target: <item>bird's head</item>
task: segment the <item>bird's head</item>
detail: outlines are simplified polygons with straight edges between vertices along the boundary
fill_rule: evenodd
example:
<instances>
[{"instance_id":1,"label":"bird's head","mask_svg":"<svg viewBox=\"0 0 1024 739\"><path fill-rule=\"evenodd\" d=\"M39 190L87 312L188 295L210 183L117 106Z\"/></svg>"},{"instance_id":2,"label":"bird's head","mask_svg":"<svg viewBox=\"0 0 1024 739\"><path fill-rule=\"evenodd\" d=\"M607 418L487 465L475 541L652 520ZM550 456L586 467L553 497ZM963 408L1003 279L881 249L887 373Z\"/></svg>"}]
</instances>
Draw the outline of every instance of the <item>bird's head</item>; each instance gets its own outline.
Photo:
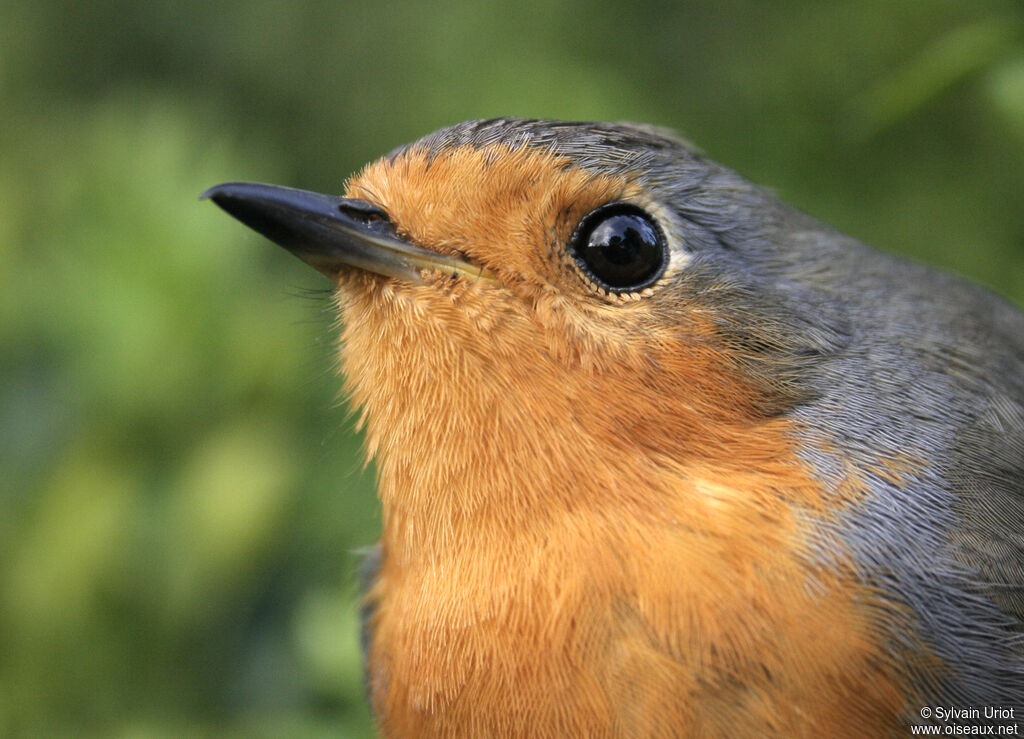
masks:
<instances>
[{"instance_id":1,"label":"bird's head","mask_svg":"<svg viewBox=\"0 0 1024 739\"><path fill-rule=\"evenodd\" d=\"M519 490L516 500L529 507L528 488L542 489L548 502L562 487L568 499L577 495L581 471L603 491L627 491L636 475L647 481L687 463L760 470L786 454L782 433L752 433L752 429L780 428L784 412L815 394L815 364L842 340L842 318L817 287L830 255L809 232L824 228L783 207L775 199L662 130L626 125L505 119L461 123L398 149L350 178L343 198L262 185L228 184L211 189L207 195L235 217L282 245L334 280L344 325L342 358L351 394L368 418L370 451L378 456L385 505L389 495L434 495L443 488L466 509L480 506L486 489Z\"/></svg>"}]
</instances>

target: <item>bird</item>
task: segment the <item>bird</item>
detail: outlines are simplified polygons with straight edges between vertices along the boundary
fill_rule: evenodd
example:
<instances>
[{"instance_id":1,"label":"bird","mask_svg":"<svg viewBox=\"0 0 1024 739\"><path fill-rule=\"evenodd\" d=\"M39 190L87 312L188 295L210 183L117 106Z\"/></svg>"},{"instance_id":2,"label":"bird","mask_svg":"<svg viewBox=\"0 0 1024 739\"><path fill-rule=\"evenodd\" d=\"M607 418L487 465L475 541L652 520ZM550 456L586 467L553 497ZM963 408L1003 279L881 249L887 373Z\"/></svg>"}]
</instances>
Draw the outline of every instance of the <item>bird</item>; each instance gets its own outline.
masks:
<instances>
[{"instance_id":1,"label":"bird","mask_svg":"<svg viewBox=\"0 0 1024 739\"><path fill-rule=\"evenodd\" d=\"M998 295L950 274L872 249L786 204L666 129L635 124L508 118L460 122L396 149L349 178L341 197L242 181L214 186L202 196L330 277L341 323L340 354L345 390L365 432L366 455L376 461L383 533L364 566L363 643L367 691L379 733L389 737L845 737L906 736L910 727L979 732L1015 724L1024 711L1024 314Z\"/></svg>"}]
</instances>

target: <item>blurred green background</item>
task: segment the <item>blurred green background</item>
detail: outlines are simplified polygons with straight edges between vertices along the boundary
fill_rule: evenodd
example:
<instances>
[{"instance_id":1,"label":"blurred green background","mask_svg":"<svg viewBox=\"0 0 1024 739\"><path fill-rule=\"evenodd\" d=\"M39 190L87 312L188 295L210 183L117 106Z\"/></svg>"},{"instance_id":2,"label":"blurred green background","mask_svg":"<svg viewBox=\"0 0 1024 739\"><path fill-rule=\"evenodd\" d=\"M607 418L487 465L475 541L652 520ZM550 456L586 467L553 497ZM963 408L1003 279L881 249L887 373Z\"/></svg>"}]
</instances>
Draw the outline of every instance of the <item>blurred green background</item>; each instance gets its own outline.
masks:
<instances>
[{"instance_id":1,"label":"blurred green background","mask_svg":"<svg viewBox=\"0 0 1024 739\"><path fill-rule=\"evenodd\" d=\"M876 245L966 274L1021 302L1024 297L1024 12L1017 2L946 0L582 2L463 0L435 3L115 2L50 2L0 4L0 736L223 737L373 735L361 688L354 577L357 549L373 543L379 523L371 468L365 470L335 373L335 329L323 278L196 197L209 185L238 178L337 192L348 173L393 147L460 119L510 114L578 119L632 119L677 128L719 160L779 192L784 199Z\"/></svg>"}]
</instances>

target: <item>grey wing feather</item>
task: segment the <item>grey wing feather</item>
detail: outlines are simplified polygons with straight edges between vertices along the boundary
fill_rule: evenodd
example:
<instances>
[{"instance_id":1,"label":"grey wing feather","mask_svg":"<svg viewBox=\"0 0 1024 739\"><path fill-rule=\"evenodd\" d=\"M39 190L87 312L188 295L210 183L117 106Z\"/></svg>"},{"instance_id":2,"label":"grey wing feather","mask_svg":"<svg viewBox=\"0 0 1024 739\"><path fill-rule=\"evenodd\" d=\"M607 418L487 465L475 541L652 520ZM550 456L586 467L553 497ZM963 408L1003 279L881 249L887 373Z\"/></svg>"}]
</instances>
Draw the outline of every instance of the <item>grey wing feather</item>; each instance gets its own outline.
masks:
<instances>
[{"instance_id":1,"label":"grey wing feather","mask_svg":"<svg viewBox=\"0 0 1024 739\"><path fill-rule=\"evenodd\" d=\"M957 509L963 525L952 537L955 556L979 573L981 590L1005 613L1013 617L1018 631L1024 630L1024 321L1019 313L1000 303L996 305L986 335L972 337L970 363L980 369L981 377L975 379L979 397L972 423L959 434L948 478L958 497Z\"/></svg>"}]
</instances>

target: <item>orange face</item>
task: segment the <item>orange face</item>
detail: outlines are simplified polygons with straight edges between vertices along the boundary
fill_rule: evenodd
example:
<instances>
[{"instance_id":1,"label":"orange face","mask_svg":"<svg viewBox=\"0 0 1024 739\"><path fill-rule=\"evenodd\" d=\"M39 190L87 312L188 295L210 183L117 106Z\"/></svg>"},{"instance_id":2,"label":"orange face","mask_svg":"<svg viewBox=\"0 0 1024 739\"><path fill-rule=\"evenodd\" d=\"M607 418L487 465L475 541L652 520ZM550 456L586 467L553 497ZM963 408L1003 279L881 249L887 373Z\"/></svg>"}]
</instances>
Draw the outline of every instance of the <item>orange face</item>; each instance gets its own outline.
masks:
<instances>
[{"instance_id":1,"label":"orange face","mask_svg":"<svg viewBox=\"0 0 1024 739\"><path fill-rule=\"evenodd\" d=\"M349 183L346 196L370 201L384 210L400 235L419 246L466 260L494 277L489 279L455 278L440 270L424 274L425 284L413 284L356 271L341 273L339 297L344 319L343 360L353 398L367 410L371 444L405 450L424 449L415 466L420 472L438 444L496 443L511 456L517 447L545 447L531 474L562 479L573 465L582 464L595 473L609 467L607 490L615 490L620 459L662 457L670 467L682 461L744 466L742 447L763 468L789 456L777 443L754 449L741 442L751 423L759 421L760 389L742 377L728 350L717 342L711 313L697 305L681 310L671 280L690 258L667 218L663 218L670 262L659 282L637 292L610 293L595 286L569 256L565 247L582 217L601 204L625 200L661 216L666 211L629 178L593 174L551 154L497 147L479 149L465 147L430 155L417 149L371 165ZM546 429L536 441L519 432L529 426ZM465 432L439 436L431 430L447 427ZM461 457L455 449L438 464Z\"/></svg>"}]
</instances>

